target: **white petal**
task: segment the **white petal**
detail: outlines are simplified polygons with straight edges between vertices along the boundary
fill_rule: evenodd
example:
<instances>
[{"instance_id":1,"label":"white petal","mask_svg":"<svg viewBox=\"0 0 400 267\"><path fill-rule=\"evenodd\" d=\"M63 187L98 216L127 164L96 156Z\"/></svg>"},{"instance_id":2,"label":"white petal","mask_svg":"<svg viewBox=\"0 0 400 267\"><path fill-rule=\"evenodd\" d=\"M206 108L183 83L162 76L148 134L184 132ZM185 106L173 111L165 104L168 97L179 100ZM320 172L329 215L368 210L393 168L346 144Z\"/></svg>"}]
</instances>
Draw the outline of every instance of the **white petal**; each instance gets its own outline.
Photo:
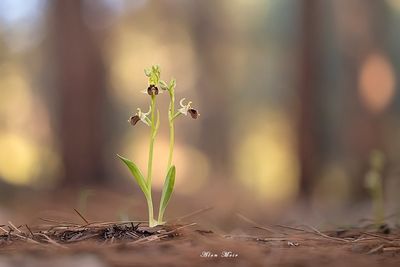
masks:
<instances>
[{"instance_id":1,"label":"white petal","mask_svg":"<svg viewBox=\"0 0 400 267\"><path fill-rule=\"evenodd\" d=\"M186 106L182 103L185 101L185 98L182 98L179 103L180 103L180 104L182 108Z\"/></svg>"},{"instance_id":2,"label":"white petal","mask_svg":"<svg viewBox=\"0 0 400 267\"><path fill-rule=\"evenodd\" d=\"M187 115L188 109L185 107L183 107L178 110L181 114Z\"/></svg>"}]
</instances>

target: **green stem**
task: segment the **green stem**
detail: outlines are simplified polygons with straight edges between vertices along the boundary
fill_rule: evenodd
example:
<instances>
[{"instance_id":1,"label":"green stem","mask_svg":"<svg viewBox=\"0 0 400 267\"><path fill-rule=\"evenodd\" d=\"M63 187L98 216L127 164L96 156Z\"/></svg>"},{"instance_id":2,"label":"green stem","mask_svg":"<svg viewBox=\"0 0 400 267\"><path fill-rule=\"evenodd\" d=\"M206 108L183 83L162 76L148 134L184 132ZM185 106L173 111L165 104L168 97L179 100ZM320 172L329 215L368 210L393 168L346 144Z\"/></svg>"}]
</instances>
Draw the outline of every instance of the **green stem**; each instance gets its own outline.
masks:
<instances>
[{"instance_id":1,"label":"green stem","mask_svg":"<svg viewBox=\"0 0 400 267\"><path fill-rule=\"evenodd\" d=\"M174 115L173 115L171 120L173 121L179 116L183 114L179 112L178 112Z\"/></svg>"},{"instance_id":2,"label":"green stem","mask_svg":"<svg viewBox=\"0 0 400 267\"><path fill-rule=\"evenodd\" d=\"M147 184L150 192L151 194L151 188L152 172L153 158L154 144L157 128L156 130L155 121L155 96L151 96L151 125L150 123L151 129L151 133L149 147L148 169L147 172Z\"/></svg>"},{"instance_id":3,"label":"green stem","mask_svg":"<svg viewBox=\"0 0 400 267\"><path fill-rule=\"evenodd\" d=\"M163 222L164 211L162 210L159 211L158 220L158 224L161 225L165 222Z\"/></svg>"},{"instance_id":4,"label":"green stem","mask_svg":"<svg viewBox=\"0 0 400 267\"><path fill-rule=\"evenodd\" d=\"M153 227L157 225L157 224L154 219L153 206L151 194L151 192L148 198L146 198L147 200L148 209L149 219L149 227Z\"/></svg>"},{"instance_id":5,"label":"green stem","mask_svg":"<svg viewBox=\"0 0 400 267\"><path fill-rule=\"evenodd\" d=\"M173 155L174 143L174 118L173 118L175 110L175 102L174 91L171 91L170 95L170 99L169 120L170 135L169 154L167 168L167 173L172 164Z\"/></svg>"},{"instance_id":6,"label":"green stem","mask_svg":"<svg viewBox=\"0 0 400 267\"><path fill-rule=\"evenodd\" d=\"M152 227L156 226L157 224L154 219L154 215L152 199L152 188L151 190L152 184L151 185L152 177L153 158L154 148L154 143L158 127L158 119L160 118L157 118L157 125L155 122L155 106L156 102L155 100L155 96L151 96L151 133L149 147L148 169L147 172L147 180L148 196L146 197L147 201L149 218L149 226Z\"/></svg>"},{"instance_id":7,"label":"green stem","mask_svg":"<svg viewBox=\"0 0 400 267\"><path fill-rule=\"evenodd\" d=\"M172 164L173 157L174 141L174 121L175 105L175 101L174 90L172 89L169 93L170 97L169 114L169 122L170 136L169 153L167 167L167 174ZM161 209L161 205L160 203L158 218L158 223L161 224L163 223L164 210Z\"/></svg>"},{"instance_id":8,"label":"green stem","mask_svg":"<svg viewBox=\"0 0 400 267\"><path fill-rule=\"evenodd\" d=\"M375 224L379 226L383 224L384 222L384 210L383 191L381 179L379 179L376 186L375 191L373 194L373 205L375 221Z\"/></svg>"}]
</instances>

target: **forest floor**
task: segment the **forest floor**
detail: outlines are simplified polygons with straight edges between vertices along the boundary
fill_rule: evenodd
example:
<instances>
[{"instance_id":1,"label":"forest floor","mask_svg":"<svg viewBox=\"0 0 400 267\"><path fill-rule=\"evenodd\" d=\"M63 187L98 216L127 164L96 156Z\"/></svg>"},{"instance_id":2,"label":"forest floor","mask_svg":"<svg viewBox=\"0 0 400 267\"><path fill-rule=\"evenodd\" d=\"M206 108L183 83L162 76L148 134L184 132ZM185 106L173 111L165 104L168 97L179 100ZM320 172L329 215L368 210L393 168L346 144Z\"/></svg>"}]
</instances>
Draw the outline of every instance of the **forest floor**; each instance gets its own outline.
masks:
<instances>
[{"instance_id":1,"label":"forest floor","mask_svg":"<svg viewBox=\"0 0 400 267\"><path fill-rule=\"evenodd\" d=\"M77 212L82 220L81 224L43 219L43 224L38 226L15 225L11 222L0 227L0 267L27 266L76 266L95 267L118 266L305 266L396 266L400 266L400 229L385 226L378 229L371 227L356 227L323 232L311 226L290 226L282 225L260 226L248 219L252 234L225 235L206 229L195 223L186 223L184 219L175 221L168 225L151 228L140 222L89 222Z\"/></svg>"}]
</instances>

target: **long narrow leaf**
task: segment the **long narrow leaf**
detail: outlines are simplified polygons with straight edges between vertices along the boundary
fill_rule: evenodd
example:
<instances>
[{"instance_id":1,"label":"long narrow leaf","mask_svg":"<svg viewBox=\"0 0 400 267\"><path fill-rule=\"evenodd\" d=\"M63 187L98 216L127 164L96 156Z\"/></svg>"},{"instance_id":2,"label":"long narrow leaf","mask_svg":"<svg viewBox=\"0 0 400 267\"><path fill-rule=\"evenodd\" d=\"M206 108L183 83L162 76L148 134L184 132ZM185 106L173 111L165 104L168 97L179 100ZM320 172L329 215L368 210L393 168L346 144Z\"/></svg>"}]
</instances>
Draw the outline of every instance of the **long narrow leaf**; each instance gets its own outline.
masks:
<instances>
[{"instance_id":1,"label":"long narrow leaf","mask_svg":"<svg viewBox=\"0 0 400 267\"><path fill-rule=\"evenodd\" d=\"M143 175L140 171L138 167L131 161L130 160L119 155L117 155L127 166L131 172L139 186L147 198L149 192L148 191L148 187L147 187L145 179Z\"/></svg>"},{"instance_id":2,"label":"long narrow leaf","mask_svg":"<svg viewBox=\"0 0 400 267\"><path fill-rule=\"evenodd\" d=\"M163 188L162 193L160 204L160 214L163 215L169 201L174 187L175 179L176 169L174 165L172 165L169 170L166 177Z\"/></svg>"}]
</instances>

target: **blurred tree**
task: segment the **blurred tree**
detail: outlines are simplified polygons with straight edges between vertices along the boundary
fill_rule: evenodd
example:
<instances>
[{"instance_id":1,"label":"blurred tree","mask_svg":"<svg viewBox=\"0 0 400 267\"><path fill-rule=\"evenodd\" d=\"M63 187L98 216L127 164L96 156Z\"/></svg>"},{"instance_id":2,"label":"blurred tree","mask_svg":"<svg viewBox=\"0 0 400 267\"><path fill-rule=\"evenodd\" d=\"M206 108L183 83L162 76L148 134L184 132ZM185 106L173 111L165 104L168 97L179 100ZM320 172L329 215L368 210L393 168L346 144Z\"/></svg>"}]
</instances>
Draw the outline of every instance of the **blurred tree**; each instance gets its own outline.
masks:
<instances>
[{"instance_id":1,"label":"blurred tree","mask_svg":"<svg viewBox=\"0 0 400 267\"><path fill-rule=\"evenodd\" d=\"M57 0L52 2L52 16L53 24L52 32L56 77L55 85L60 92L60 110L59 127L64 174L63 185L77 186L101 181L104 177L102 156L103 148L102 109L105 87L105 73L100 50L98 37L86 27L82 15L82 1L77 0L73 1Z\"/></svg>"},{"instance_id":2,"label":"blurred tree","mask_svg":"<svg viewBox=\"0 0 400 267\"><path fill-rule=\"evenodd\" d=\"M314 187L323 172L323 167L329 164L330 153L339 153L339 162L344 162L353 170L351 183L354 196L366 196L361 180L364 176L366 159L372 149L382 149L382 117L375 111L373 106L368 106L363 98L367 97L372 105L380 102L380 98L385 95L385 84L390 84L390 68L389 63L385 62L383 40L385 39L386 17L385 5L383 1L364 0L325 2L314 0L302 0L300 7L301 17L299 75L298 94L299 100L298 141L298 155L300 163L300 192L302 197L306 199L311 196ZM326 38L325 31L331 32L326 17L333 10L337 36ZM335 99L330 98L334 95L325 90L331 86L326 84L332 76L336 77L336 86L331 87L338 92ZM335 49L335 56L339 58L339 68L327 65L334 63L328 59L329 49ZM377 60L373 60L371 71L362 78L363 67L371 56ZM334 126L342 128L334 129L337 134L329 140L330 133L326 131L334 124L333 117L340 122ZM333 39L338 39L339 47L328 44ZM331 102L334 102L335 109L331 117L326 113L332 112ZM381 82L379 87L371 88L371 84L375 84L377 80ZM326 144L327 140L332 144ZM366 90L363 86L370 88Z\"/></svg>"},{"instance_id":3,"label":"blurred tree","mask_svg":"<svg viewBox=\"0 0 400 267\"><path fill-rule=\"evenodd\" d=\"M298 89L299 103L298 134L298 155L300 166L300 194L305 200L310 196L317 170L319 154L317 142L318 142L317 124L318 116L318 93L318 78L320 75L320 61L318 48L319 46L319 27L320 23L319 18L320 11L319 6L319 0L302 0L300 8L300 18L301 22L300 33L299 77Z\"/></svg>"},{"instance_id":4,"label":"blurred tree","mask_svg":"<svg viewBox=\"0 0 400 267\"><path fill-rule=\"evenodd\" d=\"M228 33L225 27L224 12L222 2L207 0L193 2L191 19L192 31L197 58L198 72L197 88L200 92L201 101L207 109L203 112L200 111L203 124L201 130L200 136L203 136L200 146L209 157L215 174L227 174L230 160L230 151L228 138L230 117L229 114L229 74L226 70L225 65L227 62L224 58L224 51L219 44L225 43ZM229 174L224 176L229 177Z\"/></svg>"},{"instance_id":5,"label":"blurred tree","mask_svg":"<svg viewBox=\"0 0 400 267\"><path fill-rule=\"evenodd\" d=\"M353 159L353 165L352 196L362 198L367 196L363 185L363 179L368 166L368 156L374 148L385 152L383 136L383 119L382 112L388 103L380 104L388 91L393 90L390 80L392 75L389 62L385 53L385 45L388 11L385 1L363 0L356 0L352 1L340 1L334 2L335 9L336 25L341 44L340 48L343 69L339 70L343 79L342 86L344 87L343 100L345 104L346 120L346 132L342 133L345 141L345 152L347 157Z\"/></svg>"}]
</instances>

